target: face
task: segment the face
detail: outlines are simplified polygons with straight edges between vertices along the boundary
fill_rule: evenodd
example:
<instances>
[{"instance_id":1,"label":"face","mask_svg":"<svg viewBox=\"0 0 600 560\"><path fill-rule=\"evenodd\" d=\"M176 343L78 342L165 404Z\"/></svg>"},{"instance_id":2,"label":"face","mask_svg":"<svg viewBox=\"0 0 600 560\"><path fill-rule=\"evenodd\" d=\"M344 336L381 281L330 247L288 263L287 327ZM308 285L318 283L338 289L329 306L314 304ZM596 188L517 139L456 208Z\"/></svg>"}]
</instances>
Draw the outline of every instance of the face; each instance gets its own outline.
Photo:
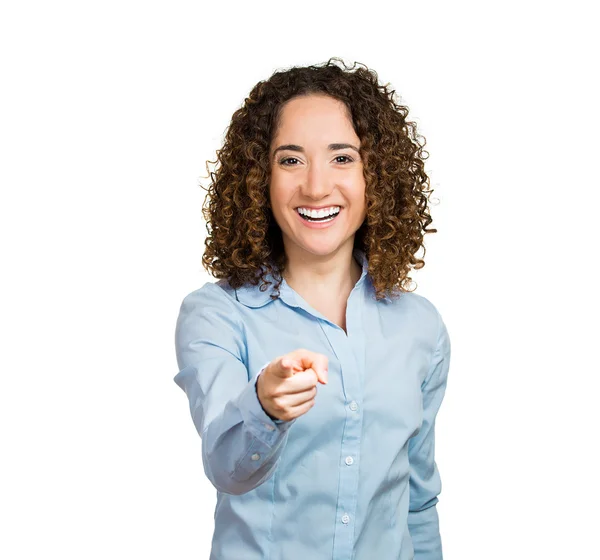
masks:
<instances>
[{"instance_id":1,"label":"face","mask_svg":"<svg viewBox=\"0 0 600 560\"><path fill-rule=\"evenodd\" d=\"M288 256L309 253L316 256L325 256L337 252L342 247L353 246L355 234L366 218L365 183L363 175L363 165L358 152L360 141L354 130L345 105L340 101L324 95L310 95L291 99L285 105L281 113L279 126L270 148L271 164L270 201L274 217L282 231L285 250ZM339 209L336 217L310 222L301 216L298 209L305 213L311 209L321 209L317 219L326 213Z\"/></svg>"}]
</instances>

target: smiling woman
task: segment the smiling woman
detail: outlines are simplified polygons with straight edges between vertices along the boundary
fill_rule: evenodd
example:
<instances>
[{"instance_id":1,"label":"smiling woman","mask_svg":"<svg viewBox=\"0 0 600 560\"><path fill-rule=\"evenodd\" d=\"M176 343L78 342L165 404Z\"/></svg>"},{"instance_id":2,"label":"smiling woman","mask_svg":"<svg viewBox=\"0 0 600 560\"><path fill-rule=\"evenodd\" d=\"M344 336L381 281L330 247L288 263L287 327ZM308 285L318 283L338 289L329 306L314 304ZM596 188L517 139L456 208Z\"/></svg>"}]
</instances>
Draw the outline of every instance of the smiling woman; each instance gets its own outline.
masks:
<instances>
[{"instance_id":1,"label":"smiling woman","mask_svg":"<svg viewBox=\"0 0 600 560\"><path fill-rule=\"evenodd\" d=\"M331 259L344 255L347 260L353 246L369 255L369 269L378 299L398 296L412 285L410 270L424 267L424 259L417 256L420 250L425 257L424 234L438 231L430 227L429 198L432 192L424 166L424 140L408 117L408 108L398 103L392 87L379 84L376 73L361 65L349 69L340 59L332 58L327 63L277 72L254 87L239 110L234 112L218 157L219 167L213 172L203 213L209 233L202 261L204 266L215 278L228 280L233 288L260 283L266 288L273 283L272 297L277 298L281 282L294 266L295 256L312 262L309 271L325 273L321 267L338 270ZM290 212L299 207L320 208L341 205L341 215L330 224L335 228L308 227L309 221L291 220ZM358 223L362 212L358 203L362 196L365 217ZM333 278L329 284L336 290L339 279ZM301 284L309 284L310 278L306 277ZM355 237L349 240L356 225Z\"/></svg>"},{"instance_id":2,"label":"smiling woman","mask_svg":"<svg viewBox=\"0 0 600 560\"><path fill-rule=\"evenodd\" d=\"M361 142L353 127L350 113L344 103L327 95L307 94L292 98L281 108L278 125L273 132L271 166L269 189L271 210L280 229L286 258L285 277L289 283L293 277L296 290L307 293L315 282L315 277L330 278L332 292L346 289L351 290L351 286L345 286L343 280L351 278L350 269L355 234L366 218L365 180L359 148L353 147ZM333 138L339 142L329 142Z\"/></svg>"},{"instance_id":3,"label":"smiling woman","mask_svg":"<svg viewBox=\"0 0 600 560\"><path fill-rule=\"evenodd\" d=\"M428 299L407 290L410 269L424 266L416 256L431 220L428 210L428 178L424 172L421 146L406 108L397 104L387 86L379 86L375 72L360 67L352 72L331 60L323 66L293 67L257 84L233 118L219 156L220 166L212 175L204 213L209 231L202 263L217 278L184 297L177 322L175 342L179 369L174 381L186 392L194 424L201 438L204 472L218 491L211 559L390 559L441 560L442 552L436 505L442 485L434 458L434 424L445 390L450 358L450 340L442 316Z\"/></svg>"}]
</instances>

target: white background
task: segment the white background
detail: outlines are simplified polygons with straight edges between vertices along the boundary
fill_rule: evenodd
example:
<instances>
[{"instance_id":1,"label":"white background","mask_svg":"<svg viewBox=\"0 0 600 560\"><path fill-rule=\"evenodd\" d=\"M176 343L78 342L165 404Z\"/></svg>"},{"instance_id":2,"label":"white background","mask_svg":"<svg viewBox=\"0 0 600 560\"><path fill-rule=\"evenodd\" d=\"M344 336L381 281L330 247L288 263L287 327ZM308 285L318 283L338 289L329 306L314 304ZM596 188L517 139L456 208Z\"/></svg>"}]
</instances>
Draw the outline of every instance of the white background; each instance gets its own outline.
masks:
<instances>
[{"instance_id":1,"label":"white background","mask_svg":"<svg viewBox=\"0 0 600 560\"><path fill-rule=\"evenodd\" d=\"M427 235L426 267L413 275L420 293L437 305L449 329L453 352L448 389L437 424L437 460L444 484L439 506L445 560L598 558L599 484L597 295L598 147L597 27L585 2L252 2L246 3L120 2L5 2L0 11L1 100L0 119L2 282L0 557L8 559L208 559L216 492L202 473L200 440L191 421L186 396L172 380L177 371L174 348L175 323L182 297L210 280L201 265L205 228L201 215L207 160L214 160L228 122L256 82L285 67L325 62L332 55L364 63L395 88L427 141L427 167L434 190L432 212L437 234Z\"/></svg>"}]
</instances>

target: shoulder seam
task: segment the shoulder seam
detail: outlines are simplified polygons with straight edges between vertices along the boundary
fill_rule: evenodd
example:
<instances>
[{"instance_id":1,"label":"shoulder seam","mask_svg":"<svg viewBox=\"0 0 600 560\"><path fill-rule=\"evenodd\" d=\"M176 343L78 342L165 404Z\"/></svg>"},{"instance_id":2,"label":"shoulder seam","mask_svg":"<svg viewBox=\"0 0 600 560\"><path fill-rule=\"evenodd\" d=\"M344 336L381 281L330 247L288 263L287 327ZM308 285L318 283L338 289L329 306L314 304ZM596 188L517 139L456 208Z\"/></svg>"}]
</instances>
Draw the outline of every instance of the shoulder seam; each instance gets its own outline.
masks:
<instances>
[{"instance_id":1,"label":"shoulder seam","mask_svg":"<svg viewBox=\"0 0 600 560\"><path fill-rule=\"evenodd\" d=\"M207 283L211 285L218 290L227 302L227 304L233 311L236 323L241 330L243 330L243 326L241 321L241 317L239 311L235 307L233 300L225 290L220 286L212 282Z\"/></svg>"}]
</instances>

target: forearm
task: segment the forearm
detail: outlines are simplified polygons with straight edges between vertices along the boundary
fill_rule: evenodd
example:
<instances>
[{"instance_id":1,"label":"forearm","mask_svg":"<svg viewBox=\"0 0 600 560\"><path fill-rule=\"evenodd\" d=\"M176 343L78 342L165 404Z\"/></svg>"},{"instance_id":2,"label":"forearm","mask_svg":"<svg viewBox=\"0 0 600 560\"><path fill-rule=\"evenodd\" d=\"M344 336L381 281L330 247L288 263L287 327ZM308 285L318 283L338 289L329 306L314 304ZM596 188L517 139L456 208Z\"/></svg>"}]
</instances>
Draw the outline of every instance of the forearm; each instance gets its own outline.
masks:
<instances>
[{"instance_id":1,"label":"forearm","mask_svg":"<svg viewBox=\"0 0 600 560\"><path fill-rule=\"evenodd\" d=\"M208 478L219 491L237 495L249 492L270 478L276 469L277 463L287 440L287 433L293 422L274 422L261 407L255 387L258 376L251 380L238 397L227 403L222 413L211 422L202 435L202 452L204 469Z\"/></svg>"},{"instance_id":2,"label":"forearm","mask_svg":"<svg viewBox=\"0 0 600 560\"><path fill-rule=\"evenodd\" d=\"M442 560L443 556L439 526L439 521L436 504L420 511L409 511L408 520L408 524L414 551L414 560Z\"/></svg>"}]
</instances>

